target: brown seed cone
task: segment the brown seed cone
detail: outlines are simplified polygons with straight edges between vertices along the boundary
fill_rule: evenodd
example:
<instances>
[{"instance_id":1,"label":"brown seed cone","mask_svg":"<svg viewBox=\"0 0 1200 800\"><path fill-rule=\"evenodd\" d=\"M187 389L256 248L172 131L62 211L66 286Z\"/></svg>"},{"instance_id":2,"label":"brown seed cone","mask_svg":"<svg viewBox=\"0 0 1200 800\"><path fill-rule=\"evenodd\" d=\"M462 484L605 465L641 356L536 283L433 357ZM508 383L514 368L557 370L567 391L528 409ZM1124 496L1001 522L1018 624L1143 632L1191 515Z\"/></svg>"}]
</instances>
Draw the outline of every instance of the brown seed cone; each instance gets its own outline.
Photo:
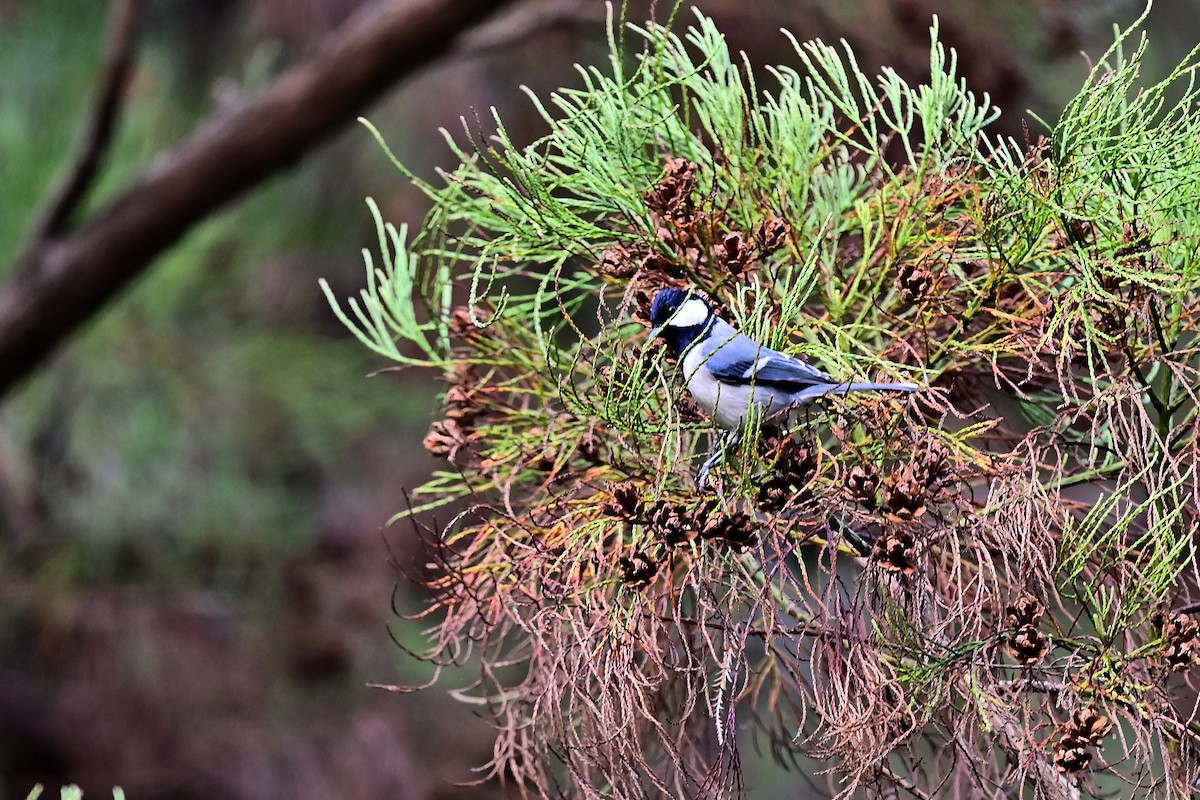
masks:
<instances>
[{"instance_id":1,"label":"brown seed cone","mask_svg":"<svg viewBox=\"0 0 1200 800\"><path fill-rule=\"evenodd\" d=\"M1104 715L1093 705L1089 705L1075 711L1071 722L1080 736L1094 747L1102 747L1103 740L1111 731L1113 726L1112 721Z\"/></svg>"},{"instance_id":2,"label":"brown seed cone","mask_svg":"<svg viewBox=\"0 0 1200 800\"><path fill-rule=\"evenodd\" d=\"M1004 625L1010 632L1005 636L1008 653L1021 664L1028 666L1041 661L1050 650L1050 642L1048 636L1039 630L1038 624L1045 613L1045 607L1040 600L1028 593L1023 593L1014 603L1006 606Z\"/></svg>"},{"instance_id":3,"label":"brown seed cone","mask_svg":"<svg viewBox=\"0 0 1200 800\"><path fill-rule=\"evenodd\" d=\"M754 236L762 253L772 253L785 246L791 231L790 225L781 217L773 216L764 220L756 227Z\"/></svg>"},{"instance_id":4,"label":"brown seed cone","mask_svg":"<svg viewBox=\"0 0 1200 800\"><path fill-rule=\"evenodd\" d=\"M475 396L461 385L451 385L444 398L445 414L447 418L456 422L464 429L469 428L483 412L483 408L477 403Z\"/></svg>"},{"instance_id":5,"label":"brown seed cone","mask_svg":"<svg viewBox=\"0 0 1200 800\"><path fill-rule=\"evenodd\" d=\"M1037 624L1045 613L1045 607L1037 598L1030 594L1024 593L1014 603L1006 607L1006 627L1015 628L1027 624Z\"/></svg>"},{"instance_id":6,"label":"brown seed cone","mask_svg":"<svg viewBox=\"0 0 1200 800\"><path fill-rule=\"evenodd\" d=\"M1162 653L1172 671L1185 671L1193 664L1200 663L1200 642L1196 639L1200 625L1186 613L1170 612L1160 623L1162 627Z\"/></svg>"},{"instance_id":7,"label":"brown seed cone","mask_svg":"<svg viewBox=\"0 0 1200 800\"><path fill-rule=\"evenodd\" d=\"M703 539L719 539L723 540L732 547L739 550L746 548L754 542L757 526L753 519L745 512L738 511L731 513L717 513L710 516L704 523L699 532L699 536Z\"/></svg>"},{"instance_id":8,"label":"brown seed cone","mask_svg":"<svg viewBox=\"0 0 1200 800\"><path fill-rule=\"evenodd\" d=\"M1112 722L1093 705L1089 704L1073 713L1071 720L1059 726L1060 737L1053 745L1053 762L1059 772L1068 773L1078 772L1087 768L1093 757L1089 747L1102 747L1103 739L1111 732Z\"/></svg>"},{"instance_id":9,"label":"brown seed cone","mask_svg":"<svg viewBox=\"0 0 1200 800\"><path fill-rule=\"evenodd\" d=\"M467 393L478 384L478 379L474 372L474 365L464 361L456 361L450 370L445 373L443 377L451 385L461 388Z\"/></svg>"},{"instance_id":10,"label":"brown seed cone","mask_svg":"<svg viewBox=\"0 0 1200 800\"><path fill-rule=\"evenodd\" d=\"M1053 750L1053 762L1057 770L1061 773L1074 773L1082 771L1088 767L1092 758L1092 754L1088 749L1085 742L1075 737L1065 737L1055 742Z\"/></svg>"},{"instance_id":11,"label":"brown seed cone","mask_svg":"<svg viewBox=\"0 0 1200 800\"><path fill-rule=\"evenodd\" d=\"M793 438L765 438L762 444L766 455L774 454L774 467L777 473L797 487L804 487L816 472L818 461L813 451Z\"/></svg>"},{"instance_id":12,"label":"brown seed cone","mask_svg":"<svg viewBox=\"0 0 1200 800\"><path fill-rule=\"evenodd\" d=\"M640 519L644 512L644 500L641 488L631 481L624 481L610 484L609 488L610 496L604 505L604 512L607 516L630 520Z\"/></svg>"},{"instance_id":13,"label":"brown seed cone","mask_svg":"<svg viewBox=\"0 0 1200 800\"><path fill-rule=\"evenodd\" d=\"M1026 623L1019 626L1008 637L1007 649L1014 659L1027 667L1041 661L1049 651L1050 645L1048 637L1038 629L1035 624Z\"/></svg>"},{"instance_id":14,"label":"brown seed cone","mask_svg":"<svg viewBox=\"0 0 1200 800\"><path fill-rule=\"evenodd\" d=\"M917 568L914 537L908 532L901 530L886 533L877 540L873 548L872 555L878 565L886 570L900 573L906 576L911 575L915 572Z\"/></svg>"},{"instance_id":15,"label":"brown seed cone","mask_svg":"<svg viewBox=\"0 0 1200 800\"><path fill-rule=\"evenodd\" d=\"M629 280L641 273L645 278L658 279L678 274L680 270L671 260L656 250L652 250L640 245L622 245L604 250L594 269L600 274L621 280ZM647 321L650 304L649 293L640 289L635 296L635 305L634 318ZM670 231L664 231L669 237Z\"/></svg>"},{"instance_id":16,"label":"brown seed cone","mask_svg":"<svg viewBox=\"0 0 1200 800\"><path fill-rule=\"evenodd\" d=\"M756 507L766 513L776 513L782 510L795 498L796 494L792 488L790 483L784 476L774 473L760 485L755 503Z\"/></svg>"},{"instance_id":17,"label":"brown seed cone","mask_svg":"<svg viewBox=\"0 0 1200 800\"><path fill-rule=\"evenodd\" d=\"M906 522L920 518L926 511L926 492L911 466L905 466L895 471L888 479L885 495L887 516L895 521Z\"/></svg>"},{"instance_id":18,"label":"brown seed cone","mask_svg":"<svg viewBox=\"0 0 1200 800\"><path fill-rule=\"evenodd\" d=\"M916 302L926 294L932 285L933 280L927 269L921 263L905 262L899 266L897 277L897 286L906 299L910 302Z\"/></svg>"},{"instance_id":19,"label":"brown seed cone","mask_svg":"<svg viewBox=\"0 0 1200 800\"><path fill-rule=\"evenodd\" d=\"M637 273L639 266L639 254L625 247L617 247L604 250L595 269L601 274L624 280L628 280Z\"/></svg>"},{"instance_id":20,"label":"brown seed cone","mask_svg":"<svg viewBox=\"0 0 1200 800\"><path fill-rule=\"evenodd\" d=\"M468 443L468 437L466 433L456 421L452 419L436 421L423 441L423 446L431 455L441 458L452 459L457 455L458 451Z\"/></svg>"},{"instance_id":21,"label":"brown seed cone","mask_svg":"<svg viewBox=\"0 0 1200 800\"><path fill-rule=\"evenodd\" d=\"M914 470L914 478L925 488L927 495L933 495L953 480L954 472L951 464L946 457L945 453L933 452L927 452L922 455L921 460Z\"/></svg>"},{"instance_id":22,"label":"brown seed cone","mask_svg":"<svg viewBox=\"0 0 1200 800\"><path fill-rule=\"evenodd\" d=\"M846 475L845 484L846 494L851 501L858 503L869 509L873 509L877 503L877 493L879 486L879 479L874 470L862 465L854 465Z\"/></svg>"},{"instance_id":23,"label":"brown seed cone","mask_svg":"<svg viewBox=\"0 0 1200 800\"><path fill-rule=\"evenodd\" d=\"M643 588L652 582L660 565L646 553L639 551L635 551L629 556L623 556L619 558L618 563L622 573L622 581L633 588Z\"/></svg>"},{"instance_id":24,"label":"brown seed cone","mask_svg":"<svg viewBox=\"0 0 1200 800\"><path fill-rule=\"evenodd\" d=\"M659 215L679 221L683 221L690 218L695 210L692 194L696 186L695 172L699 166L685 159L677 158L667 162L665 176L653 187L644 194L643 198L648 208Z\"/></svg>"},{"instance_id":25,"label":"brown seed cone","mask_svg":"<svg viewBox=\"0 0 1200 800\"><path fill-rule=\"evenodd\" d=\"M454 337L470 341L482 338L484 329L476 325L474 321L482 321L475 311L466 306L458 306L452 310L448 324L449 333ZM481 319L487 319L486 312Z\"/></svg>"},{"instance_id":26,"label":"brown seed cone","mask_svg":"<svg viewBox=\"0 0 1200 800\"><path fill-rule=\"evenodd\" d=\"M719 242L713 246L713 262L722 266L733 275L740 275L745 269L753 255L751 246L740 232L731 232L721 237Z\"/></svg>"},{"instance_id":27,"label":"brown seed cone","mask_svg":"<svg viewBox=\"0 0 1200 800\"><path fill-rule=\"evenodd\" d=\"M674 547L689 541L695 533L695 525L691 517L682 506L658 499L650 508L647 514L647 522L658 534L669 547Z\"/></svg>"}]
</instances>

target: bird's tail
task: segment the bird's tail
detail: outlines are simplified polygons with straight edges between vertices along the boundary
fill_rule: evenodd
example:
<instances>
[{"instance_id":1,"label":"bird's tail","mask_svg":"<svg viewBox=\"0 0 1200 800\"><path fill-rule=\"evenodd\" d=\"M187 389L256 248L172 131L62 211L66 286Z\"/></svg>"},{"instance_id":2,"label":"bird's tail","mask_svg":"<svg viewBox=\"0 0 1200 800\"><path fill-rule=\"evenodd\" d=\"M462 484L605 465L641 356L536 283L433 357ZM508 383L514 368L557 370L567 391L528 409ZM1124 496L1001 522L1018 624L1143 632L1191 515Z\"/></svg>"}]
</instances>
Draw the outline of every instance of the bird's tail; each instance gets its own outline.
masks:
<instances>
[{"instance_id":1,"label":"bird's tail","mask_svg":"<svg viewBox=\"0 0 1200 800\"><path fill-rule=\"evenodd\" d=\"M845 394L850 392L869 391L886 391L909 392L916 391L921 388L918 384L895 382L871 383L853 383L848 383L832 385L825 389L821 394Z\"/></svg>"}]
</instances>

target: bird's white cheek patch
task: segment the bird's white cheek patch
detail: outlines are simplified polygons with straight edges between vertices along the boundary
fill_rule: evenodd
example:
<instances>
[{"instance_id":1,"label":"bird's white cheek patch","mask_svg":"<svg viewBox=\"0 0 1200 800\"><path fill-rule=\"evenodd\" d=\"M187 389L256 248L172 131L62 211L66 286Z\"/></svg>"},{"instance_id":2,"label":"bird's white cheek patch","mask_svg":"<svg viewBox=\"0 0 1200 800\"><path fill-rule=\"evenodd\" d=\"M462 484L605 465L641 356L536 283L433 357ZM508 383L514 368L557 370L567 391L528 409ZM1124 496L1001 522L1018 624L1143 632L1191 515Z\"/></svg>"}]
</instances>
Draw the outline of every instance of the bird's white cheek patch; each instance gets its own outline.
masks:
<instances>
[{"instance_id":1,"label":"bird's white cheek patch","mask_svg":"<svg viewBox=\"0 0 1200 800\"><path fill-rule=\"evenodd\" d=\"M707 319L709 312L704 302L697 298L691 298L684 302L669 321L667 325L683 328L691 327L701 324Z\"/></svg>"}]
</instances>

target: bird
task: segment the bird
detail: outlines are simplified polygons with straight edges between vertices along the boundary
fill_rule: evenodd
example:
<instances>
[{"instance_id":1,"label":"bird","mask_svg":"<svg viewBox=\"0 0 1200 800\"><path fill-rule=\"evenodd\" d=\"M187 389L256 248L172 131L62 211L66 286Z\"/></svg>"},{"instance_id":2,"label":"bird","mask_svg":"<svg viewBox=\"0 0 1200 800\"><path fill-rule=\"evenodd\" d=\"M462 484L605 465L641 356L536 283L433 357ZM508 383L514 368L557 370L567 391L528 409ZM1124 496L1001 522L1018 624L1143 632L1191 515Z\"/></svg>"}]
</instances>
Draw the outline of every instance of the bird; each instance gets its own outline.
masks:
<instances>
[{"instance_id":1,"label":"bird","mask_svg":"<svg viewBox=\"0 0 1200 800\"><path fill-rule=\"evenodd\" d=\"M661 337L672 355L680 359L688 390L702 411L728 434L724 443L701 468L699 484L702 488L710 468L720 460L726 447L734 443L752 418L760 424L782 423L802 406L827 395L869 391L915 392L921 388L918 384L895 382L850 382L838 381L811 365L758 343L717 316L707 302L694 291L669 287L658 290L651 304L651 340Z\"/></svg>"}]
</instances>

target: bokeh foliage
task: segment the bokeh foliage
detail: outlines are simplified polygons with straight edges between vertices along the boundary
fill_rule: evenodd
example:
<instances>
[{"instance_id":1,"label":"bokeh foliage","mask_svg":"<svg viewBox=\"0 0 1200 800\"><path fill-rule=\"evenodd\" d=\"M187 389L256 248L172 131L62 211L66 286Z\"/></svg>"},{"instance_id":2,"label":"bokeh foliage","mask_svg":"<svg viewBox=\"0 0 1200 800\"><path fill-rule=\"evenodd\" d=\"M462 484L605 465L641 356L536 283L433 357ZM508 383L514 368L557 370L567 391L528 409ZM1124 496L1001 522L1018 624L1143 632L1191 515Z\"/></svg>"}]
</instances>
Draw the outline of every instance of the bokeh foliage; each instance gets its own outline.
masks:
<instances>
[{"instance_id":1,"label":"bokeh foliage","mask_svg":"<svg viewBox=\"0 0 1200 800\"><path fill-rule=\"evenodd\" d=\"M332 327L323 325L308 275L338 257L350 218L325 188L333 154L317 159L310 169L276 181L239 207L200 226L46 370L14 394L0 415L4 451L20 468L7 477L36 509L36 531L5 529L6 558L26 562L50 582L106 582L150 577L189 580L202 573L224 586L251 587L260 559L311 546L317 515L313 494L297 488L354 468L347 445L367 438L382 425L401 429L420 416L421 400L398 402L381 381L363 383L368 360ZM0 176L7 213L0 215L0 261L10 267L49 185L66 164L95 80L106 5L45 0L12 12L0 37L0 65L9 76L0 108ZM101 206L155 154L167 148L200 117L204 106L167 34L150 24L117 135L85 208Z\"/></svg>"},{"instance_id":2,"label":"bokeh foliage","mask_svg":"<svg viewBox=\"0 0 1200 800\"><path fill-rule=\"evenodd\" d=\"M537 102L551 133L518 149L497 117L493 139L447 137L462 163L425 188L434 207L417 237L379 222L382 264L368 260L369 289L339 315L370 348L402 364L442 370L450 387L425 447L451 464L412 494L414 508L464 507L445 528L430 531L433 663L479 663L479 681L458 695L491 711L498 729L493 771L532 796L724 796L743 789L738 748L747 732L785 765L806 754L824 760L825 791L844 796L901 787L920 797L995 794L1064 798L1121 781L1134 796L1189 796L1200 770L1189 668L1200 654L1192 612L1196 581L1198 297L1196 51L1160 85L1138 88L1145 40L1125 29L1048 133L1022 142L989 140L982 129L997 112L965 88L933 28L929 83L913 87L889 70L867 77L847 47L794 42L798 68L776 67L774 86L757 87L710 21L701 16L680 36L670 26L610 27L611 64L579 69L581 85ZM747 332L846 378L905 377L928 386L908 403L883 397L828 400L790 431L757 430L720 470L714 493L697 493L691 467L712 441L664 354L644 345L647 302L665 284L695 287ZM623 35L641 43L641 57L627 65Z\"/></svg>"}]
</instances>

